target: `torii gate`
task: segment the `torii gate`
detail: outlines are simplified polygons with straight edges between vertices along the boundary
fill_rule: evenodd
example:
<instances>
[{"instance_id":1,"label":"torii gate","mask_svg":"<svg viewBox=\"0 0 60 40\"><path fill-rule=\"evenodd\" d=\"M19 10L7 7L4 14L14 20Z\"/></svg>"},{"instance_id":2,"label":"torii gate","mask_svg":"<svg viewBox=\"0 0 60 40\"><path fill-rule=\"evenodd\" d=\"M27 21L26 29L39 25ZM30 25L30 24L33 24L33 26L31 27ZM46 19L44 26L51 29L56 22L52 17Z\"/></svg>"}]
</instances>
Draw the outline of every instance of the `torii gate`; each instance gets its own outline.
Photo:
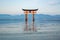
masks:
<instances>
[{"instance_id":1,"label":"torii gate","mask_svg":"<svg viewBox=\"0 0 60 40\"><path fill-rule=\"evenodd\" d=\"M21 9L24 11L25 15L25 22L26 26L24 31L26 31L30 30L35 31L34 23L35 19L34 20L34 15L38 9ZM28 14L31 13L32 13L33 16L31 17L33 18L32 21L32 29L28 29Z\"/></svg>"}]
</instances>

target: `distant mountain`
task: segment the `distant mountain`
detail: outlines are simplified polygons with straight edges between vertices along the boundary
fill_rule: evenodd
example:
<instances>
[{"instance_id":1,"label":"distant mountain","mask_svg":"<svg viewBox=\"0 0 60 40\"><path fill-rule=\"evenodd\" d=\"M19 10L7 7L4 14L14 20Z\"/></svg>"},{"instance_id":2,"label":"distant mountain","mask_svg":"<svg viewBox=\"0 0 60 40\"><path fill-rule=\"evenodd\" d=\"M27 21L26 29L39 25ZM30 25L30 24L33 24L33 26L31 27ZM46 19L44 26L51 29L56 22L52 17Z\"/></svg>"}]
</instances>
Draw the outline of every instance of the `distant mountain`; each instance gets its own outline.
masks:
<instances>
[{"instance_id":1,"label":"distant mountain","mask_svg":"<svg viewBox=\"0 0 60 40\"><path fill-rule=\"evenodd\" d=\"M18 19L23 16L20 15L14 15L4 14L0 14L0 19Z\"/></svg>"},{"instance_id":2,"label":"distant mountain","mask_svg":"<svg viewBox=\"0 0 60 40\"><path fill-rule=\"evenodd\" d=\"M42 14L38 14L34 16L37 18L35 19L44 20L60 20L60 15L52 15L54 16L50 15L46 15Z\"/></svg>"},{"instance_id":3,"label":"distant mountain","mask_svg":"<svg viewBox=\"0 0 60 40\"><path fill-rule=\"evenodd\" d=\"M54 16L42 14L35 14L35 20L60 20L60 15L52 15ZM4 19L5 21L5 19L12 20L19 20L17 19L21 20L24 20L25 16L24 14L18 15L14 15L4 14L0 14L0 20ZM31 19L32 15L30 14L29 13L28 18Z\"/></svg>"}]
</instances>

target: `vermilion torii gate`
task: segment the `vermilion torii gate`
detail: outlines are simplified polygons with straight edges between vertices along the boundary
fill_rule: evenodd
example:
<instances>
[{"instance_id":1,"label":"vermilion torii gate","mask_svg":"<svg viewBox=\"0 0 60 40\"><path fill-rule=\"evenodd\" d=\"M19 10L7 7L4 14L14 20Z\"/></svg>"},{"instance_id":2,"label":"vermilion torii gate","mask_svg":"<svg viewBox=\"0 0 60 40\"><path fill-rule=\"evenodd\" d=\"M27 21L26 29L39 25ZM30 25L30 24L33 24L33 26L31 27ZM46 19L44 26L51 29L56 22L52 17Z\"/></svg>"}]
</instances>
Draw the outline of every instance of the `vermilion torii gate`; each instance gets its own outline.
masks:
<instances>
[{"instance_id":1,"label":"vermilion torii gate","mask_svg":"<svg viewBox=\"0 0 60 40\"><path fill-rule=\"evenodd\" d=\"M25 31L36 31L36 27L35 29L34 24L35 18L34 20L34 15L38 9L21 9L24 11L25 15L25 22L26 26L24 30ZM28 26L28 15L30 12L33 16L32 17L32 28L29 29Z\"/></svg>"}]
</instances>

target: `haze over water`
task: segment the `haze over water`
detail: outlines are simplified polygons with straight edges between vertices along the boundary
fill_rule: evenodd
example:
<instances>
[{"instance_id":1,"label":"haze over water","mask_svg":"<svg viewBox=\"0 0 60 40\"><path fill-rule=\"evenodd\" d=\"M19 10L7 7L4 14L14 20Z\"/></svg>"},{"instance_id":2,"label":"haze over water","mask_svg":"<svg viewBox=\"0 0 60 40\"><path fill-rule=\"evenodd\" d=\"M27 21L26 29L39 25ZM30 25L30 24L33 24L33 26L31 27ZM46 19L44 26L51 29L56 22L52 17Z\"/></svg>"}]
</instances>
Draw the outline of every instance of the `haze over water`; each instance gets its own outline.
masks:
<instances>
[{"instance_id":1,"label":"haze over water","mask_svg":"<svg viewBox=\"0 0 60 40\"><path fill-rule=\"evenodd\" d=\"M38 30L40 27L40 30L38 31L39 33L26 34L22 33L25 32L23 30L25 26L25 22L17 21L16 20L10 21L5 21L7 20L3 21L4 20L0 21L0 40L60 40L60 21L42 21L36 22L35 20L35 25L37 28ZM31 25L30 24L30 26L31 26Z\"/></svg>"}]
</instances>

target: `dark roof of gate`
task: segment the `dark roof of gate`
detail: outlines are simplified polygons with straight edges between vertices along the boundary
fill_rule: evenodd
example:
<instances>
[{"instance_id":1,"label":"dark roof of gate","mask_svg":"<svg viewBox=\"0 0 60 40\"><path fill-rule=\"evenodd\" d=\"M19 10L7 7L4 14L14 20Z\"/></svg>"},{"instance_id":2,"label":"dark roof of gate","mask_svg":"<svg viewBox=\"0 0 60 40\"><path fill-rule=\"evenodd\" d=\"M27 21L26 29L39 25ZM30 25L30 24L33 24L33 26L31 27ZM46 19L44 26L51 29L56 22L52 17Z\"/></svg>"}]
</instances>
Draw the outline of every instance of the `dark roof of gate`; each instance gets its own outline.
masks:
<instances>
[{"instance_id":1,"label":"dark roof of gate","mask_svg":"<svg viewBox=\"0 0 60 40\"><path fill-rule=\"evenodd\" d=\"M21 9L24 11L37 11L39 9Z\"/></svg>"}]
</instances>

